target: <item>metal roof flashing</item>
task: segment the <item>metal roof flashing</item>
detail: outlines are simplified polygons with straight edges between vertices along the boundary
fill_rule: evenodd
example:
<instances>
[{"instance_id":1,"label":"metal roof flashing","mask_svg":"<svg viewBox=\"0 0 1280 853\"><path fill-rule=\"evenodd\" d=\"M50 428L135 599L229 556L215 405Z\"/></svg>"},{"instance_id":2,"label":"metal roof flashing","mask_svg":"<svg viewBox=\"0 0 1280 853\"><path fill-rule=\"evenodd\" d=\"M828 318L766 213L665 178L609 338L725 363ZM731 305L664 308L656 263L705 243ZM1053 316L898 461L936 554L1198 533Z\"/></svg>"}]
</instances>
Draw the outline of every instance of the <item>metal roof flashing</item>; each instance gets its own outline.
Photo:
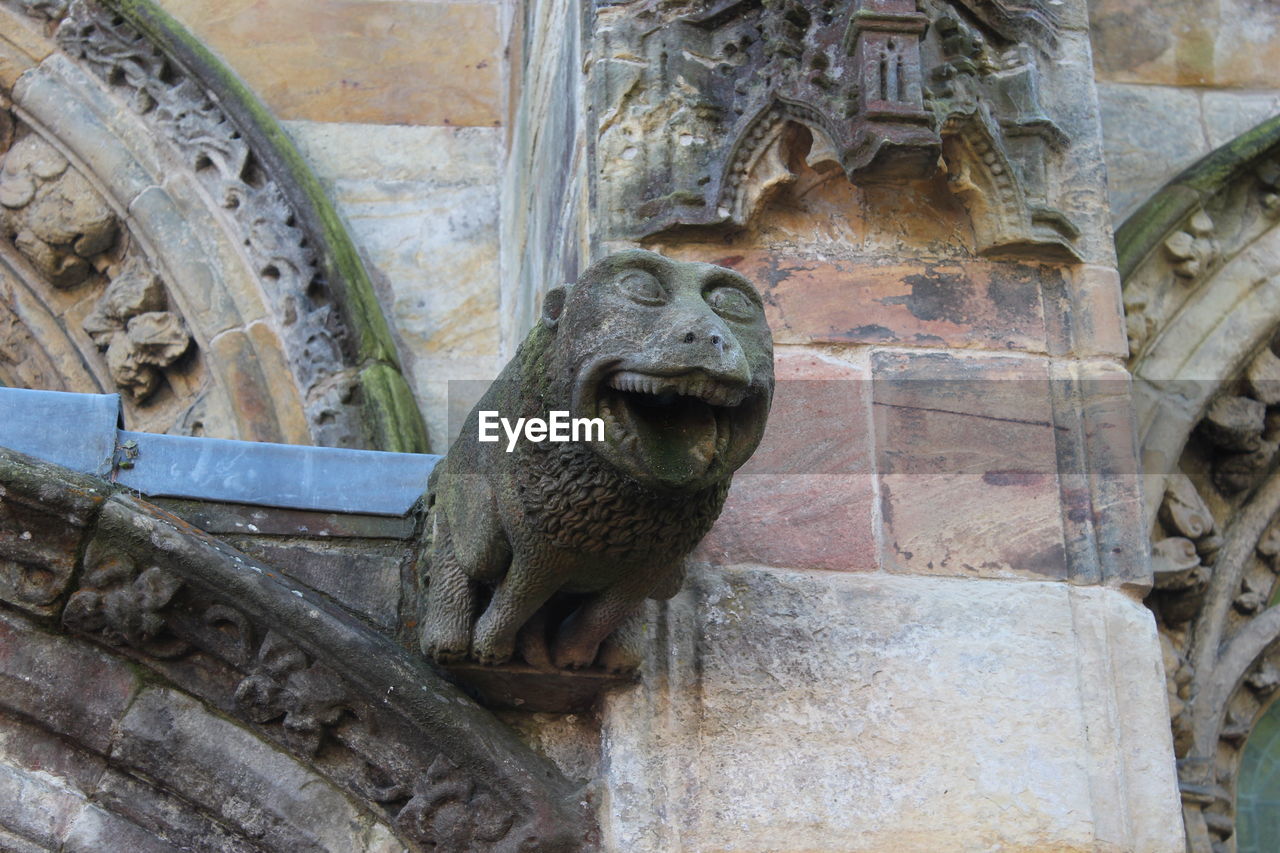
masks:
<instances>
[{"instance_id":1,"label":"metal roof flashing","mask_svg":"<svg viewBox=\"0 0 1280 853\"><path fill-rule=\"evenodd\" d=\"M292 445L124 431L119 396L31 390L0 387L0 446L83 473L99 476L151 497L171 497L285 508L392 516L407 515L426 488L427 477L441 456Z\"/></svg>"}]
</instances>

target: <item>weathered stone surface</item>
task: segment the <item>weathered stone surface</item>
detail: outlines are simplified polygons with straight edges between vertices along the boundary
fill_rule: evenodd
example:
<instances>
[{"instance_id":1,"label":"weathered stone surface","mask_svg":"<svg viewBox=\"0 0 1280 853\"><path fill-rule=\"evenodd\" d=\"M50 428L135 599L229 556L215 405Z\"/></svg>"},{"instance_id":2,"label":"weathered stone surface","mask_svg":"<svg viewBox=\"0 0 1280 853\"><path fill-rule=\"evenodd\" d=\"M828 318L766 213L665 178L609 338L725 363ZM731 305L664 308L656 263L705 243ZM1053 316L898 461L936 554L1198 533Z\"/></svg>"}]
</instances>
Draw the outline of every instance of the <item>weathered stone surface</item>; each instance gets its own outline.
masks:
<instances>
[{"instance_id":1,"label":"weathered stone surface","mask_svg":"<svg viewBox=\"0 0 1280 853\"><path fill-rule=\"evenodd\" d=\"M299 21L297 7L287 2L166 0L164 7L222 56L282 119L421 125L490 126L500 124L500 50L497 4L457 2L363 2L348 0L327 0L309 5L304 25Z\"/></svg>"},{"instance_id":2,"label":"weathered stone surface","mask_svg":"<svg viewBox=\"0 0 1280 853\"><path fill-rule=\"evenodd\" d=\"M1273 90L1268 92L1257 92L1222 90L1204 91L1201 97L1204 123L1210 148L1216 148L1226 144L1245 132L1280 113L1280 79L1273 84Z\"/></svg>"},{"instance_id":3,"label":"weathered stone surface","mask_svg":"<svg viewBox=\"0 0 1280 853\"><path fill-rule=\"evenodd\" d=\"M69 584L86 530L107 496L108 488L104 482L14 454L0 464L0 577L0 600L33 613L48 616L56 610L56 601ZM66 476L71 489L52 489L46 478Z\"/></svg>"},{"instance_id":4,"label":"weathered stone surface","mask_svg":"<svg viewBox=\"0 0 1280 853\"><path fill-rule=\"evenodd\" d=\"M1064 320L1067 328L1061 351L1071 352L1080 357L1101 356L1122 359L1129 355L1120 280L1115 268L1087 265L1077 268L1068 280L1070 289L1069 299L1064 307ZM1057 354L1051 345L1050 354Z\"/></svg>"},{"instance_id":5,"label":"weathered stone surface","mask_svg":"<svg viewBox=\"0 0 1280 853\"><path fill-rule=\"evenodd\" d=\"M874 520L876 500L870 440L870 384L866 369L818 353L782 347L775 357L775 392L766 434L754 456L736 475L720 518L694 554L696 558L719 564L749 563L800 568L845 570L877 568L878 560Z\"/></svg>"},{"instance_id":6,"label":"weathered stone surface","mask_svg":"<svg viewBox=\"0 0 1280 853\"><path fill-rule=\"evenodd\" d=\"M590 168L586 134L592 133L579 81L583 66L583 7L575 0L550 0L528 7L528 15L511 37L521 39L513 55L524 57L524 72L518 82L520 95L514 102L508 161L513 166L503 191L504 214L501 247L504 276L501 323L504 356L510 353L537 320L541 297L552 287L574 279L590 261Z\"/></svg>"},{"instance_id":7,"label":"weathered stone surface","mask_svg":"<svg viewBox=\"0 0 1280 853\"><path fill-rule=\"evenodd\" d=\"M0 761L16 771L27 773L35 771L55 777L68 787L81 791L93 791L107 766L104 758L88 751L71 745L65 737L40 726L40 720L32 721L0 711Z\"/></svg>"},{"instance_id":8,"label":"weathered stone surface","mask_svg":"<svg viewBox=\"0 0 1280 853\"><path fill-rule=\"evenodd\" d=\"M375 822L370 814L358 812L340 791L310 769L241 728L204 710L196 700L170 690L150 689L140 694L120 723L119 736L111 751L112 761L160 782L210 813L238 826L259 830L259 842L276 849L366 850ZM395 849L386 843L380 849Z\"/></svg>"},{"instance_id":9,"label":"weathered stone surface","mask_svg":"<svg viewBox=\"0 0 1280 853\"><path fill-rule=\"evenodd\" d=\"M129 704L139 686L139 679L125 663L74 640L45 633L19 617L0 613L0 702L6 710L27 717L96 751L106 752L111 742L112 726Z\"/></svg>"},{"instance_id":10,"label":"weathered stone surface","mask_svg":"<svg viewBox=\"0 0 1280 853\"><path fill-rule=\"evenodd\" d=\"M5 836L11 833L31 847L17 847L23 853L27 850L56 850L72 823L86 805L83 795L74 790L60 786L53 780L41 774L26 773L0 761L0 833L0 842L8 842Z\"/></svg>"},{"instance_id":11,"label":"weathered stone surface","mask_svg":"<svg viewBox=\"0 0 1280 853\"><path fill-rule=\"evenodd\" d=\"M312 541L279 542L272 537L252 538L230 535L225 538L241 550L328 596L347 609L384 628L393 629L399 614L401 577L400 563L405 559L404 542L384 543L366 540L342 543L328 543Z\"/></svg>"},{"instance_id":12,"label":"weathered stone surface","mask_svg":"<svg viewBox=\"0 0 1280 853\"><path fill-rule=\"evenodd\" d=\"M1210 150L1202 122L1198 95L1185 90L1161 86L1144 86L1100 82L1098 86L1111 213L1114 222L1120 223L1153 193L1178 172Z\"/></svg>"},{"instance_id":13,"label":"weathered stone surface","mask_svg":"<svg viewBox=\"0 0 1280 853\"><path fill-rule=\"evenodd\" d=\"M1068 571L1062 530L1054 423L1047 366L1042 359L875 352L872 358L877 466L881 481L881 508L884 521L884 564L889 569L908 572L988 576L1024 574L1064 578Z\"/></svg>"},{"instance_id":14,"label":"weathered stone surface","mask_svg":"<svg viewBox=\"0 0 1280 853\"><path fill-rule=\"evenodd\" d=\"M613 697L606 708L604 746L609 785L605 846L615 850L830 851L1017 849L1068 851L1125 850L1174 853L1183 849L1172 758L1162 734L1165 707L1151 617L1129 598L1113 591L1079 591L1058 584L724 569L695 573L691 591L665 607L654 633L643 689Z\"/></svg>"},{"instance_id":15,"label":"weathered stone surface","mask_svg":"<svg viewBox=\"0 0 1280 853\"><path fill-rule=\"evenodd\" d=\"M499 317L498 225L500 140L495 130L483 128L372 128L366 125L293 122L288 127L333 193L337 205L379 277L385 307L393 322L420 406L426 415L434 450L442 453L457 434L449 431L449 380L492 379L498 371ZM367 142L375 132L378 145ZM467 401L464 416L476 398Z\"/></svg>"},{"instance_id":16,"label":"weathered stone surface","mask_svg":"<svg viewBox=\"0 0 1280 853\"><path fill-rule=\"evenodd\" d=\"M1039 290L1041 277L1061 275L1050 268L1019 264L1000 264L981 261L941 261L908 264L890 260L853 261L789 255L759 248L714 259L760 283L774 337L780 343L900 344L1046 351L1045 318Z\"/></svg>"},{"instance_id":17,"label":"weathered stone surface","mask_svg":"<svg viewBox=\"0 0 1280 853\"><path fill-rule=\"evenodd\" d=\"M95 802L142 828L164 836L180 849L216 853L255 853L259 848L251 841L232 832L215 817L192 808L179 797L153 787L134 776L109 768L101 777L94 792Z\"/></svg>"},{"instance_id":18,"label":"weathered stone surface","mask_svg":"<svg viewBox=\"0 0 1280 853\"><path fill-rule=\"evenodd\" d=\"M1099 77L1109 80L1187 87L1204 86L1263 89L1280 87L1280 74L1276 70L1280 56L1280 28L1270 5L1249 0L1213 0L1208 3L1186 0L1135 5L1121 0L1094 0L1089 4L1091 28Z\"/></svg>"},{"instance_id":19,"label":"weathered stone surface","mask_svg":"<svg viewBox=\"0 0 1280 853\"><path fill-rule=\"evenodd\" d=\"M177 853L181 848L172 845L148 831L116 815L91 805L87 805L79 811L62 840L62 845L59 849L68 853L96 853L113 849L135 851L139 853Z\"/></svg>"}]
</instances>

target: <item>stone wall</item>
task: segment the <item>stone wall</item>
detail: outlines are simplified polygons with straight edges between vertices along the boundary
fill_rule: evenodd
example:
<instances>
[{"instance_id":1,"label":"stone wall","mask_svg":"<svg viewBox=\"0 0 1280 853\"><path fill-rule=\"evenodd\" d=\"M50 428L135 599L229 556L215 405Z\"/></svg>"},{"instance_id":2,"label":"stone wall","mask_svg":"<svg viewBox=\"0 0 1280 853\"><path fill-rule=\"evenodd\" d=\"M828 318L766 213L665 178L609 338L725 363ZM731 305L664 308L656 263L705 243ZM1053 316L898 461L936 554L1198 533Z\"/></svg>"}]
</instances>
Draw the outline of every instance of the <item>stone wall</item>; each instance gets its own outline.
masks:
<instances>
[{"instance_id":1,"label":"stone wall","mask_svg":"<svg viewBox=\"0 0 1280 853\"><path fill-rule=\"evenodd\" d=\"M599 737L606 849L660 851L1032 849L1175 851L1183 845L1154 623L1139 601L1150 583L1129 407L1125 344L1084 4L1063 3L1043 39L1027 21L1022 53L1006 53L1013 37L980 15L974 57L1035 77L1025 105L1048 141L1034 174L1017 165L1013 144L999 135L985 147L942 131L941 169L849 164L857 148L827 134L839 121L798 108L770 120L768 85L782 86L820 111L823 95L773 77L750 50L750 27L774 34L796 67L821 68L822 17L739 22L734 11L700 18L690 3L600 5L586 18L582 66L593 125L542 125L577 135L591 162L581 190L594 254L633 244L736 268L761 286L777 346L777 390L766 441L736 482L686 592L650 613L652 644L642 686L611 697L598 720L523 719L519 725L555 755L577 757ZM933 110L949 109L936 58L958 48L921 39ZM748 58L719 65L729 44L747 44ZM939 33L944 4L921 4ZM758 62L758 77L715 78ZM902 148L931 143L891 129ZM543 262L554 267L560 246L543 244ZM1014 125L994 96L984 107ZM856 72L847 64L830 72L835 80Z\"/></svg>"},{"instance_id":2,"label":"stone wall","mask_svg":"<svg viewBox=\"0 0 1280 853\"><path fill-rule=\"evenodd\" d=\"M1117 226L1182 169L1262 121L1280 113L1280 22L1273 4L1242 0L1176 0L1169 2L1114 0L1089 0L1089 12L1113 218Z\"/></svg>"},{"instance_id":3,"label":"stone wall","mask_svg":"<svg viewBox=\"0 0 1280 853\"><path fill-rule=\"evenodd\" d=\"M504 0L446 2L325 0L302 8L286 0L223 3L206 0L165 0L161 4L237 72L283 123L329 191L365 258L426 421L433 451L441 452L448 446L448 381L490 379L496 374L499 345L499 200L508 122L508 34L513 27L514 5ZM468 410L472 401L463 399L454 407Z\"/></svg>"},{"instance_id":4,"label":"stone wall","mask_svg":"<svg viewBox=\"0 0 1280 853\"><path fill-rule=\"evenodd\" d=\"M502 717L573 779L594 779L606 850L942 850L1176 851L1183 847L1159 645L1151 616L1139 602L1151 582L1132 437L1124 328L1110 224L1213 142L1215 109L1275 110L1269 92L1187 90L1213 81L1269 89L1253 67L1225 60L1212 77L1186 77L1212 39L1178 36L1144 60L1119 4L922 2L931 24L920 72L945 123L906 85L892 138L907 154L885 167L847 140L825 138L813 114L759 112L777 121L735 125L733 98L653 71L670 57L649 34L695 27L718 52L725 22L674 3L324 2L309 4L166 0L164 5L238 72L281 120L325 183L369 263L437 451L443 449L451 416L449 380L488 379L534 318L540 294L604 251L633 244L738 268L762 287L777 342L778 390L769 434L702 549L685 592L651 610L643 684L611 695L596 714L507 713ZM969 110L958 77L998 120L987 126ZM709 122L717 133L666 133L675 121ZM686 187L638 180L638 163ZM1153 159L1148 140L1187 147ZM68 821L92 820L92 809L72 801ZM805 16L766 21L784 34ZM891 0L867 2L914 21ZM194 729L222 726L191 712ZM999 88L1016 77L1022 101ZM628 227L670 215L649 232ZM1200 135L1167 132L1180 122Z\"/></svg>"}]
</instances>

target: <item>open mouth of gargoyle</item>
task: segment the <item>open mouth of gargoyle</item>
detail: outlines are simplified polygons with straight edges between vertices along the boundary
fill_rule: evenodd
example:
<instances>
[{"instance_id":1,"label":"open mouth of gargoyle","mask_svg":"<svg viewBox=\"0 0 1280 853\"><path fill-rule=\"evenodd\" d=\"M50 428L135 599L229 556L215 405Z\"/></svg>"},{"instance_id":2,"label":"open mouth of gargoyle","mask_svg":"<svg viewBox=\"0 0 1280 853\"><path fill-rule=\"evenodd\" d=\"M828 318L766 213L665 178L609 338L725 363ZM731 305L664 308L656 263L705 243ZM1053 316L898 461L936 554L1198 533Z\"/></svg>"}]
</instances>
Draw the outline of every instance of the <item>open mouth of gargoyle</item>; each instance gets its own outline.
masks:
<instances>
[{"instance_id":1,"label":"open mouth of gargoyle","mask_svg":"<svg viewBox=\"0 0 1280 853\"><path fill-rule=\"evenodd\" d=\"M604 377L596 391L596 412L605 422L606 441L662 481L675 484L697 479L707 474L715 461L723 458L734 437L741 406L748 395L748 385L717 379L699 370L664 376L621 369Z\"/></svg>"}]
</instances>

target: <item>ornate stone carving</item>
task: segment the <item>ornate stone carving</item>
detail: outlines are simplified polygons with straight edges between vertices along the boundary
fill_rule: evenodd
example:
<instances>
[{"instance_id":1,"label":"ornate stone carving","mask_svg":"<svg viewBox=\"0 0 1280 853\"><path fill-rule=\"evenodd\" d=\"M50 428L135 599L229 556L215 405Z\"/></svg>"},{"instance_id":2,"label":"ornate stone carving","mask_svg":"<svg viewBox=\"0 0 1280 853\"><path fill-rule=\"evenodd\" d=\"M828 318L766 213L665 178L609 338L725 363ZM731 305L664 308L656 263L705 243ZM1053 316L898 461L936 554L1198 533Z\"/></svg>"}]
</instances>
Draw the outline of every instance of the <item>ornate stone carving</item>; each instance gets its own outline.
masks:
<instances>
[{"instance_id":1,"label":"ornate stone carving","mask_svg":"<svg viewBox=\"0 0 1280 853\"><path fill-rule=\"evenodd\" d=\"M186 642L170 635L164 612L182 585L180 580L156 566L139 569L132 558L98 542L94 542L85 557L86 571L78 590L71 595L61 617L65 627L78 633L95 635L112 645L127 645L154 657L169 658L184 654L189 648Z\"/></svg>"},{"instance_id":2,"label":"ornate stone carving","mask_svg":"<svg viewBox=\"0 0 1280 853\"><path fill-rule=\"evenodd\" d=\"M1194 279L1218 256L1219 246L1214 238L1215 226L1213 221L1207 213L1202 210L1192 215L1187 224L1187 230L1176 232L1165 240L1164 248L1169 257L1175 274L1183 279Z\"/></svg>"},{"instance_id":3,"label":"ornate stone carving","mask_svg":"<svg viewBox=\"0 0 1280 853\"><path fill-rule=\"evenodd\" d=\"M252 671L235 689L236 702L253 722L266 723L282 718L283 728L299 750L313 756L319 748L324 731L338 722L353 703L347 696L335 674L319 664L313 664L303 652L272 632L267 634L258 651L258 659Z\"/></svg>"},{"instance_id":4,"label":"ornate stone carving","mask_svg":"<svg viewBox=\"0 0 1280 853\"><path fill-rule=\"evenodd\" d=\"M167 310L167 296L159 277L142 261L135 256L113 277L92 312L84 321L82 326L98 346L105 351L109 371L117 386L135 402L143 402L157 389L161 376L161 369L177 361L191 346L191 337L179 315Z\"/></svg>"},{"instance_id":5,"label":"ornate stone carving","mask_svg":"<svg viewBox=\"0 0 1280 853\"><path fill-rule=\"evenodd\" d=\"M364 807L398 830L407 847L416 850L574 850L590 848L592 829L573 787L549 764L531 753L509 731L386 638L283 585L275 572L162 512L122 494L110 498L107 484L0 450L0 602L31 610L28 591L7 583L10 559L57 572L56 583L44 594L49 600L66 594L83 538L89 537L82 573L61 610L61 626L128 656L214 706L236 712L245 721L364 803ZM58 559L31 554L21 532L32 529L30 511L8 512L9 507L30 507L45 513L71 512L72 533L42 542ZM232 820L227 829L251 840L253 827L237 827Z\"/></svg>"},{"instance_id":6,"label":"ornate stone carving","mask_svg":"<svg viewBox=\"0 0 1280 853\"><path fill-rule=\"evenodd\" d=\"M598 261L573 286L548 293L542 319L464 424L460 437L432 475L428 493L430 535L421 637L422 651L441 662L471 657L485 664L505 663L519 648L527 664L580 669L596 664L609 671L631 671L639 664L633 636L621 627L645 598L674 596L684 577L684 559L718 516L732 473L749 458L761 438L772 395L772 342L757 292L739 273L709 265L676 262L636 249ZM501 417L543 417L555 409L604 422L603 440L560 443L518 441L512 452L477 439L481 410L497 411Z\"/></svg>"},{"instance_id":7,"label":"ornate stone carving","mask_svg":"<svg viewBox=\"0 0 1280 853\"><path fill-rule=\"evenodd\" d=\"M62 154L38 136L28 133L11 146L0 164L0 223L8 236L32 265L58 289L72 288L86 280L94 270L92 261L112 247L119 228L114 213L101 196Z\"/></svg>"},{"instance_id":8,"label":"ornate stone carving","mask_svg":"<svg viewBox=\"0 0 1280 853\"><path fill-rule=\"evenodd\" d=\"M198 180L243 234L245 248L279 319L288 350L298 355L287 362L302 390L313 427L327 444L362 443L347 433L358 428L347 422L354 383L343 350L345 329L333 309L327 283L313 247L284 191L255 155L243 133L209 94L158 48L111 11L95 3L72 0L56 31L57 41L67 53L83 61L163 137L173 142ZM126 378L123 386L130 395L146 397L156 363L127 349L121 339L117 353L108 352L113 375ZM149 337L143 349L171 351L180 336L179 328L169 320L151 318L140 323L137 336L128 329L132 350L140 348L136 338Z\"/></svg>"},{"instance_id":9,"label":"ornate stone carving","mask_svg":"<svg viewBox=\"0 0 1280 853\"><path fill-rule=\"evenodd\" d=\"M970 208L983 251L1011 251L1027 245L1056 246L1070 257L1078 232L1065 215L1049 206L1052 182L1046 164L1069 141L1041 107L1034 51L1018 38L1052 41L1048 15L1000 3L980 4L962 11L942 1L864 0L849 4L733 1L714 3L625 3L599 9L593 74L595 102L601 121L597 155L610 233L630 240L686 225L744 225L776 185L792 180L789 162L802 155L817 170L841 169L852 181L931 176L943 158L953 188ZM807 151L787 131L787 125L804 125L813 141Z\"/></svg>"},{"instance_id":10,"label":"ornate stone carving","mask_svg":"<svg viewBox=\"0 0 1280 853\"><path fill-rule=\"evenodd\" d=\"M513 815L487 792L478 791L474 782L441 755L414 785L411 798L396 816L396 825L408 836L421 842L429 842L443 850L481 849L501 841L511 831Z\"/></svg>"}]
</instances>

